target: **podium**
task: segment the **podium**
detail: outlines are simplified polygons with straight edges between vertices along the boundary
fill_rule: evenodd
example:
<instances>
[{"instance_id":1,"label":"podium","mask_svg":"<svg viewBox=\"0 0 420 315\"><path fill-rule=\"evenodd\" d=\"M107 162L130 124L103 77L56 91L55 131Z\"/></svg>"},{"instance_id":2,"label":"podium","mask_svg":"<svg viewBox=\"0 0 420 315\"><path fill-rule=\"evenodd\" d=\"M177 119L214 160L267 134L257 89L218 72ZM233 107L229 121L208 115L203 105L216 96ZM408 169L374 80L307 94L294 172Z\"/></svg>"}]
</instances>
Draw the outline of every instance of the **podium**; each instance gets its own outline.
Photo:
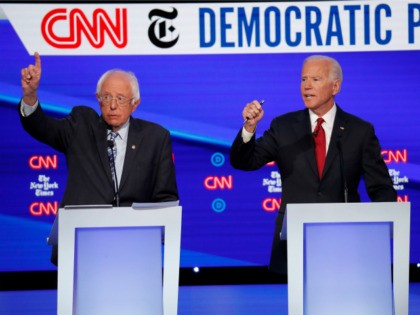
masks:
<instances>
[{"instance_id":1,"label":"podium","mask_svg":"<svg viewBox=\"0 0 420 315\"><path fill-rule=\"evenodd\" d=\"M409 267L410 210L410 203L384 202L382 203L339 203L317 204L288 204L287 209L288 290L288 315L337 315L368 315L372 314L391 315L408 315Z\"/></svg>"},{"instance_id":2,"label":"podium","mask_svg":"<svg viewBox=\"0 0 420 315\"><path fill-rule=\"evenodd\" d=\"M164 208L147 208L139 210L128 207L112 208L93 208L73 209L60 209L58 217L58 283L57 314L62 315L152 314L177 315L180 251L181 220L182 210L180 206L172 206Z\"/></svg>"}]
</instances>

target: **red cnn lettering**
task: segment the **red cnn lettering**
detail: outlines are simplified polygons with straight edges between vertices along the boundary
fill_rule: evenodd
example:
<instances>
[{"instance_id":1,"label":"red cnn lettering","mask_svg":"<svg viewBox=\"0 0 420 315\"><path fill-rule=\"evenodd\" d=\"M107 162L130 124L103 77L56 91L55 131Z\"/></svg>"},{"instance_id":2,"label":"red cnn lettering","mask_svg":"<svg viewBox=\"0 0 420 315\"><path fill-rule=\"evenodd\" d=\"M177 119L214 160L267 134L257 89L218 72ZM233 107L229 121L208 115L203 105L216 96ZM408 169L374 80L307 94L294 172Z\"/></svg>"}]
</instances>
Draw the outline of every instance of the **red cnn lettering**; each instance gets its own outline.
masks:
<instances>
[{"instance_id":1,"label":"red cnn lettering","mask_svg":"<svg viewBox=\"0 0 420 315\"><path fill-rule=\"evenodd\" d=\"M403 195L405 196L397 196L397 202L409 202L408 195Z\"/></svg>"},{"instance_id":2,"label":"red cnn lettering","mask_svg":"<svg viewBox=\"0 0 420 315\"><path fill-rule=\"evenodd\" d=\"M281 202L281 197L280 199L272 198L267 198L263 200L262 205L263 210L267 212L272 212L276 211L280 208Z\"/></svg>"},{"instance_id":3,"label":"red cnn lettering","mask_svg":"<svg viewBox=\"0 0 420 315\"><path fill-rule=\"evenodd\" d=\"M30 157L28 162L31 169L36 170L44 169L48 169L52 168L53 169L57 169L58 165L58 159L57 155L52 155L54 156L34 156Z\"/></svg>"},{"instance_id":4,"label":"red cnn lettering","mask_svg":"<svg viewBox=\"0 0 420 315\"><path fill-rule=\"evenodd\" d=\"M388 164L392 162L399 163L407 163L408 160L407 151L406 149L402 150L398 150L394 151L388 150L383 150L381 153L383 157L386 164Z\"/></svg>"},{"instance_id":5,"label":"red cnn lettering","mask_svg":"<svg viewBox=\"0 0 420 315\"><path fill-rule=\"evenodd\" d=\"M226 189L224 188L231 189L232 189L233 185L233 178L230 174L228 177L224 176L219 177L215 176L209 176L205 178L204 183L205 188L209 190Z\"/></svg>"},{"instance_id":6,"label":"red cnn lettering","mask_svg":"<svg viewBox=\"0 0 420 315\"><path fill-rule=\"evenodd\" d=\"M97 9L93 11L92 18L92 22L90 22L84 12L79 8L72 9L68 12L66 8L59 8L51 11L46 14L42 21L41 30L43 37L48 44L55 48L64 49L68 48L73 49L80 47L83 33L91 46L95 48L102 48L105 43L105 34L107 34L114 45L118 48L124 48L127 44L127 9L115 9L115 24L104 9ZM57 32L57 29L64 29L68 30L68 36L63 36Z\"/></svg>"},{"instance_id":7,"label":"red cnn lettering","mask_svg":"<svg viewBox=\"0 0 420 315\"><path fill-rule=\"evenodd\" d=\"M56 215L58 210L58 202L56 201L54 202L46 202L48 203L35 202L31 204L29 210L31 214L31 215L35 216L52 215Z\"/></svg>"}]
</instances>

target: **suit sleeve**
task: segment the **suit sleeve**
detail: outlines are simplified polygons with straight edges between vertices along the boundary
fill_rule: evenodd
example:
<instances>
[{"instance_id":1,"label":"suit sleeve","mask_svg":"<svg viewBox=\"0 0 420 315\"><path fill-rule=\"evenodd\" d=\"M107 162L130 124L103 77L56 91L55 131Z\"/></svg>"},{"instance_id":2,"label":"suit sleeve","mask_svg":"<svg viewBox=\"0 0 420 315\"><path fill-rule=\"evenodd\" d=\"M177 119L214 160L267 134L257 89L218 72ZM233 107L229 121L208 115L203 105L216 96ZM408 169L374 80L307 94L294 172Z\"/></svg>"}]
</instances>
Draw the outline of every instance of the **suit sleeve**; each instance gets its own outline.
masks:
<instances>
[{"instance_id":1,"label":"suit sleeve","mask_svg":"<svg viewBox=\"0 0 420 315\"><path fill-rule=\"evenodd\" d=\"M34 112L30 115L26 117L21 115L21 105L19 105L18 110L19 110L21 123L26 132L39 141L48 145L60 152L65 152L71 140L73 132L76 130L74 118L72 114L65 118L60 119L48 116L44 112L40 103Z\"/></svg>"},{"instance_id":2,"label":"suit sleeve","mask_svg":"<svg viewBox=\"0 0 420 315\"><path fill-rule=\"evenodd\" d=\"M370 125L366 139L365 137L363 152L362 164L367 193L372 201L379 202L392 202L397 201L397 195L395 190L386 165L381 154L381 148L378 139L375 134L373 126Z\"/></svg>"},{"instance_id":3,"label":"suit sleeve","mask_svg":"<svg viewBox=\"0 0 420 315\"><path fill-rule=\"evenodd\" d=\"M270 128L264 132L263 136L257 139L255 133L249 142L244 143L242 139L242 128L239 132L233 142L230 151L230 163L236 169L249 171L256 170L274 160L278 154L276 151L279 146L276 140L275 122L272 122Z\"/></svg>"},{"instance_id":4,"label":"suit sleeve","mask_svg":"<svg viewBox=\"0 0 420 315\"><path fill-rule=\"evenodd\" d=\"M175 166L173 159L172 145L169 132L165 132L163 138L161 152L159 161L157 179L153 189L153 200L157 202L172 201L179 200L176 178Z\"/></svg>"}]
</instances>

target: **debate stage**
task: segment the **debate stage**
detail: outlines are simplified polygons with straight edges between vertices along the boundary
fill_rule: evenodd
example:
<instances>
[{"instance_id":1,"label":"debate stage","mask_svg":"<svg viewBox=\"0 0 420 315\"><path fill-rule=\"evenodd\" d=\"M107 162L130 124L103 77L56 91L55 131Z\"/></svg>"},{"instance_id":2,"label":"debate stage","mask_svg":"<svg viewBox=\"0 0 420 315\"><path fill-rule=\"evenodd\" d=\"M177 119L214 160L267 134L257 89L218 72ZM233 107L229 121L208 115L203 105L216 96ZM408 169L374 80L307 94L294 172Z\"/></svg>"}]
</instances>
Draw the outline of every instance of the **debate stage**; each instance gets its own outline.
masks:
<instances>
[{"instance_id":1,"label":"debate stage","mask_svg":"<svg viewBox=\"0 0 420 315\"><path fill-rule=\"evenodd\" d=\"M243 284L239 285L230 285L180 286L179 291L178 315L213 315L218 314L222 315L226 314L231 315L287 315L287 284ZM56 315L56 306L57 290L26 290L24 291L0 291L0 314L5 315ZM410 283L409 306L409 315L420 315L420 282Z\"/></svg>"}]
</instances>

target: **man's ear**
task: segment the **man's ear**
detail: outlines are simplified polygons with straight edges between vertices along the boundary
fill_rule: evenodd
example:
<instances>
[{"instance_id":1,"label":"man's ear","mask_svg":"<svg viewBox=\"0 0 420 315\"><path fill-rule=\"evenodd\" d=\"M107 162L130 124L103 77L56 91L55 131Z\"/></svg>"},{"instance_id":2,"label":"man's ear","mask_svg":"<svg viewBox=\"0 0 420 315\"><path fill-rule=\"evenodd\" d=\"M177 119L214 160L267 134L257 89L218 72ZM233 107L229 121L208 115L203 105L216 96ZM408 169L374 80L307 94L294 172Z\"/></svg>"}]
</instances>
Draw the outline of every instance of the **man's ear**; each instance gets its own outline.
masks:
<instances>
[{"instance_id":1,"label":"man's ear","mask_svg":"<svg viewBox=\"0 0 420 315\"><path fill-rule=\"evenodd\" d=\"M333 84L333 93L332 93L334 96L338 94L341 88L341 81L339 80L335 80Z\"/></svg>"},{"instance_id":2,"label":"man's ear","mask_svg":"<svg viewBox=\"0 0 420 315\"><path fill-rule=\"evenodd\" d=\"M132 112L133 113L139 105L141 101L140 97L138 100L133 103Z\"/></svg>"}]
</instances>

